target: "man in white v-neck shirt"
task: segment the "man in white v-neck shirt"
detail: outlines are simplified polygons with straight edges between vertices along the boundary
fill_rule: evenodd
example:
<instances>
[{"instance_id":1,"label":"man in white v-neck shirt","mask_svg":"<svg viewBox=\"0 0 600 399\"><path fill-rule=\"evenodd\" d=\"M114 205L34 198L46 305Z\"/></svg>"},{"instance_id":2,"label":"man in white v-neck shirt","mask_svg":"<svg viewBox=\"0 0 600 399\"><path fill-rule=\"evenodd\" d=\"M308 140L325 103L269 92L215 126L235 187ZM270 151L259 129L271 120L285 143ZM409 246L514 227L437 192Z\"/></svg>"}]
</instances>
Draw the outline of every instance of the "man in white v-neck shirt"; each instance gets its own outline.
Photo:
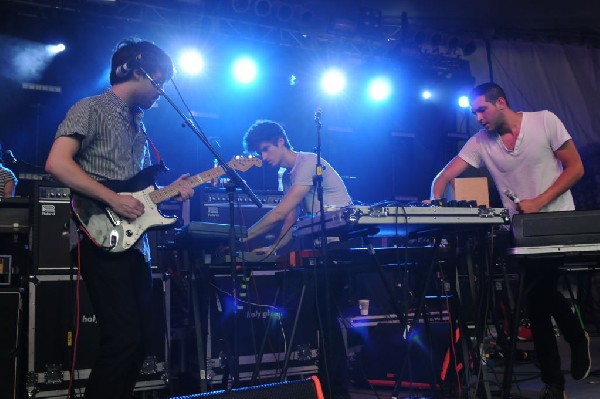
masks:
<instances>
[{"instance_id":1,"label":"man in white v-neck shirt","mask_svg":"<svg viewBox=\"0 0 600 399\"><path fill-rule=\"evenodd\" d=\"M485 166L489 171L502 197L503 204L511 214L575 210L570 188L583 176L584 170L582 161L570 135L558 117L549 111L527 112L516 112L511 109L503 89L495 83L485 83L474 88L470 94L471 110L483 128L468 140L457 156L452 159L433 180L431 191L431 199L440 199L449 182L472 166L477 168ZM561 372L561 363L551 318L553 316L571 348L571 374L576 381L588 376L591 364L589 353L589 338L563 296L557 289L557 268L538 262L527 266L526 280L531 284L527 302L534 343L540 364L542 381L546 384L540 398L566 398L564 377ZM511 199L504 193L509 190L515 193L519 200Z\"/></svg>"},{"instance_id":2,"label":"man in white v-neck shirt","mask_svg":"<svg viewBox=\"0 0 600 399\"><path fill-rule=\"evenodd\" d=\"M529 112L515 112L510 108L503 91L497 84L487 83L474 88L471 97L471 107L483 129L471 137L459 153L434 179L431 194L433 199L441 197L449 181L463 173L470 166L478 168L486 165L502 197L503 206L510 210L511 215L518 212L530 213L544 211L553 211L574 210L572 195L569 190L583 175L583 166L579 155L571 137L558 117L549 111ZM519 205L503 194L508 188L520 197Z\"/></svg>"}]
</instances>

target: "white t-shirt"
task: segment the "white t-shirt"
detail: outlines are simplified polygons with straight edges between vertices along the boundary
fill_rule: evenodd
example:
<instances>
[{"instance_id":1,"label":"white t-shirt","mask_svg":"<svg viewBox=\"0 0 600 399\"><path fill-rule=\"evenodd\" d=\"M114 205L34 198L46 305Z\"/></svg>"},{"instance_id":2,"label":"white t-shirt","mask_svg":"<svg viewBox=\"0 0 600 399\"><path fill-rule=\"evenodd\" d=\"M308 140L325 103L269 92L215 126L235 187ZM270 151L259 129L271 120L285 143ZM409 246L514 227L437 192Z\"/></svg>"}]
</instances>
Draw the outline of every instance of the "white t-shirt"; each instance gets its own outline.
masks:
<instances>
[{"instance_id":1,"label":"white t-shirt","mask_svg":"<svg viewBox=\"0 0 600 399\"><path fill-rule=\"evenodd\" d=\"M504 207L508 208L511 215L517 213L515 204L503 193L506 189L511 189L521 200L535 198L553 184L562 172L563 168L561 163L554 154L556 150L571 138L563 124L556 115L548 111L538 112L523 112L523 117L520 132L513 151L508 151L497 132L490 133L485 130L481 130L468 140L459 153L459 157L472 166L478 168L485 165L493 178L502 200ZM541 209L542 212L575 210L572 194L569 190Z\"/></svg>"},{"instance_id":2,"label":"white t-shirt","mask_svg":"<svg viewBox=\"0 0 600 399\"><path fill-rule=\"evenodd\" d=\"M311 214L317 213L319 209L319 203L312 177L316 175L316 153L298 152L295 164L289 172L289 185L311 186L311 188L305 197L302 204L305 212ZM345 186L340 176L328 162L321 158L321 162L324 168L323 173L323 189L324 207L341 207L351 205L352 202Z\"/></svg>"}]
</instances>

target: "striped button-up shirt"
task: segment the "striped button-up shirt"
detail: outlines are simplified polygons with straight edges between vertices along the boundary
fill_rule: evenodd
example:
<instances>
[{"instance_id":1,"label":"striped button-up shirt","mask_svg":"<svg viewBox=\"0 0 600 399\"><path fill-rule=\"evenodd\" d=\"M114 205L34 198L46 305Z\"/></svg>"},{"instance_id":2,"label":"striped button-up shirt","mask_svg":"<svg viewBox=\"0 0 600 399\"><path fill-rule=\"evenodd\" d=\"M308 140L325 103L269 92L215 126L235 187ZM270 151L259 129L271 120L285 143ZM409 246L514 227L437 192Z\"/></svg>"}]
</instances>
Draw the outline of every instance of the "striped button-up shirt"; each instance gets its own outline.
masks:
<instances>
[{"instance_id":1,"label":"striped button-up shirt","mask_svg":"<svg viewBox=\"0 0 600 399\"><path fill-rule=\"evenodd\" d=\"M112 90L107 90L103 94L83 99L76 103L68 112L63 122L59 125L56 137L67 136L74 137L80 140L80 149L74 159L83 170L96 180L125 180L134 176L145 167L150 165L150 155L144 126L142 121L143 111L139 108L129 108ZM137 243L136 248L142 252L148 261L150 260L149 248L146 235ZM71 234L75 238L72 243L76 243L76 235Z\"/></svg>"}]
</instances>

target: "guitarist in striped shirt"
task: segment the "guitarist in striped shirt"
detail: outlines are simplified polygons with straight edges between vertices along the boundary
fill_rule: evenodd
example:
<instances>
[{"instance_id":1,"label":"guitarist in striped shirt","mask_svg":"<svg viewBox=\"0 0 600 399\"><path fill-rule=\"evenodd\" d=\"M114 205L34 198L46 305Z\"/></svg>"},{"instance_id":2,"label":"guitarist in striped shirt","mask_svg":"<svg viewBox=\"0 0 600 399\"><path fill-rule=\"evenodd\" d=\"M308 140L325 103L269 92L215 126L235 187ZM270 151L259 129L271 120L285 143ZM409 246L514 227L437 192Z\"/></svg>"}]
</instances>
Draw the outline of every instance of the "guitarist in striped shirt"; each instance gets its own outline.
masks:
<instances>
[{"instance_id":1,"label":"guitarist in striped shirt","mask_svg":"<svg viewBox=\"0 0 600 399\"><path fill-rule=\"evenodd\" d=\"M112 87L99 95L82 99L71 108L60 125L46 163L46 170L74 191L107 205L121 217L134 221L144 213L144 205L133 196L116 192L101 183L105 180L118 181L130 179L150 165L149 145L142 119L144 110L149 109L158 98L159 93L143 71L147 72L160 86L173 77L174 69L171 57L151 42L131 39L120 42L111 58L110 82ZM144 235L131 249L116 254L99 247L83 234L72 232L73 259L80 268L100 327L100 347L86 387L85 398L131 398L138 374L145 356L145 348L151 328L151 304L152 282L148 242ZM192 188L182 183L177 200L186 200L194 194ZM186 174L177 180L185 181Z\"/></svg>"}]
</instances>

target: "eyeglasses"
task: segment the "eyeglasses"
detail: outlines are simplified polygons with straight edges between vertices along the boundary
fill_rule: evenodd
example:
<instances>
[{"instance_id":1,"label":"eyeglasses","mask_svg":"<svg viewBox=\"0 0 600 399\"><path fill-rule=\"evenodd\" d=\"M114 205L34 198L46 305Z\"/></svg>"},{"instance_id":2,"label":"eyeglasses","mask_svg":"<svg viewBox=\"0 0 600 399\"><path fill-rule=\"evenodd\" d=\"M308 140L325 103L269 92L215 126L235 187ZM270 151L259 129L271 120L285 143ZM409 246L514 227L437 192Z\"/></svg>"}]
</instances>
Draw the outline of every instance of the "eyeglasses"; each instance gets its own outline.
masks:
<instances>
[{"instance_id":1,"label":"eyeglasses","mask_svg":"<svg viewBox=\"0 0 600 399\"><path fill-rule=\"evenodd\" d=\"M151 80L151 82L153 82L161 89L163 88L166 81L161 78L156 77L152 76L150 76Z\"/></svg>"},{"instance_id":2,"label":"eyeglasses","mask_svg":"<svg viewBox=\"0 0 600 399\"><path fill-rule=\"evenodd\" d=\"M166 82L160 79L154 79L153 77L153 80L160 89L161 89L165 86L164 85Z\"/></svg>"}]
</instances>

